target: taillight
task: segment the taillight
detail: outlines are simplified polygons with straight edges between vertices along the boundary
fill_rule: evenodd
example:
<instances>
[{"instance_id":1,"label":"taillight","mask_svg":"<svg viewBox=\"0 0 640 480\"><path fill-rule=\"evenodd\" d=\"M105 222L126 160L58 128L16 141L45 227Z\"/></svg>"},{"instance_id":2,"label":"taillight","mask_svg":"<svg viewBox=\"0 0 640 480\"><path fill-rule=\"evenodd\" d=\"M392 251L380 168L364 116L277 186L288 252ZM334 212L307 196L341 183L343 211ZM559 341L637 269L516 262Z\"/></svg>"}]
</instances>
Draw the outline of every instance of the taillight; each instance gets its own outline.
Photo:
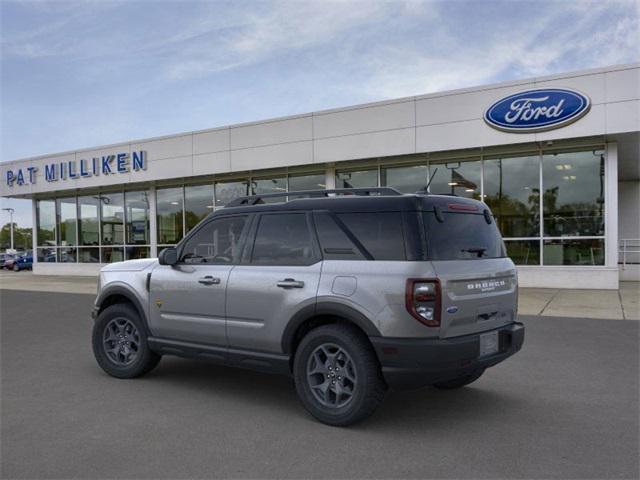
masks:
<instances>
[{"instance_id":1,"label":"taillight","mask_svg":"<svg viewBox=\"0 0 640 480\"><path fill-rule=\"evenodd\" d=\"M437 279L408 279L406 285L406 293L405 297L407 310L412 316L425 325L432 327L436 327L440 325L440 299L441 295L440 284Z\"/></svg>"}]
</instances>

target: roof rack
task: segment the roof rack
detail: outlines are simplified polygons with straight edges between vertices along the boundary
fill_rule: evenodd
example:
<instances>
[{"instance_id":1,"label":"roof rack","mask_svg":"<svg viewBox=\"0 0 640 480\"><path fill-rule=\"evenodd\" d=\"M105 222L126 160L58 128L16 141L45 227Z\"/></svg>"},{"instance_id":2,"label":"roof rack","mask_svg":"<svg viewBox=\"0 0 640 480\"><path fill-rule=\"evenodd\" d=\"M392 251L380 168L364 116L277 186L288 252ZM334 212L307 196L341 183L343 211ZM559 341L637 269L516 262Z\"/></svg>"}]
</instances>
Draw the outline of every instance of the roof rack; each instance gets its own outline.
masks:
<instances>
[{"instance_id":1,"label":"roof rack","mask_svg":"<svg viewBox=\"0 0 640 480\"><path fill-rule=\"evenodd\" d=\"M307 198L316 198L329 197L330 194L339 195L369 196L373 195L382 196L393 196L402 195L402 193L395 189L390 187L378 187L374 188L354 188L310 190L263 194L242 197L235 199L226 205L225 208L243 206L251 206L265 203L262 199L269 198L276 198L283 197L286 202L286 197Z\"/></svg>"}]
</instances>

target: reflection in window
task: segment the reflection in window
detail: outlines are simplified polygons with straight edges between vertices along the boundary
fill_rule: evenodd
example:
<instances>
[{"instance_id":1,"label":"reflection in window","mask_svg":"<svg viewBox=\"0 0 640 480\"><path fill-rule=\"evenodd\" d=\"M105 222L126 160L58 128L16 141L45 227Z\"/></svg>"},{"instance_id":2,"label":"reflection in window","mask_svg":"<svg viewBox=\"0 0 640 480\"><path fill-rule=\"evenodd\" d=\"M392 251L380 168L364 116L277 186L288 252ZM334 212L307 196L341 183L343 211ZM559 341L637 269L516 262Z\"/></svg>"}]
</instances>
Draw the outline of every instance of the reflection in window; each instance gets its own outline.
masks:
<instances>
[{"instance_id":1,"label":"reflection in window","mask_svg":"<svg viewBox=\"0 0 640 480\"><path fill-rule=\"evenodd\" d=\"M61 263L75 263L77 259L77 248L62 247L57 249L58 257L57 261Z\"/></svg>"},{"instance_id":2,"label":"reflection in window","mask_svg":"<svg viewBox=\"0 0 640 480\"><path fill-rule=\"evenodd\" d=\"M137 259L150 258L150 251L149 247L127 246L125 249L126 260Z\"/></svg>"},{"instance_id":3,"label":"reflection in window","mask_svg":"<svg viewBox=\"0 0 640 480\"><path fill-rule=\"evenodd\" d=\"M245 216L233 216L211 221L198 230L185 244L182 254L182 261L186 263L226 264L230 264L237 260L240 253L240 239L247 217Z\"/></svg>"},{"instance_id":4,"label":"reflection in window","mask_svg":"<svg viewBox=\"0 0 640 480\"><path fill-rule=\"evenodd\" d=\"M99 248L95 247L90 248L78 248L78 261L81 263L99 263L100 259L99 257L100 253L99 252Z\"/></svg>"},{"instance_id":5,"label":"reflection in window","mask_svg":"<svg viewBox=\"0 0 640 480\"><path fill-rule=\"evenodd\" d=\"M502 158L485 160L484 167L484 200L491 209L503 237L536 237L540 235L539 173L539 155L515 158Z\"/></svg>"},{"instance_id":6,"label":"reflection in window","mask_svg":"<svg viewBox=\"0 0 640 480\"><path fill-rule=\"evenodd\" d=\"M544 240L543 261L544 265L604 265L604 239L563 239L561 240Z\"/></svg>"},{"instance_id":7,"label":"reflection in window","mask_svg":"<svg viewBox=\"0 0 640 480\"><path fill-rule=\"evenodd\" d=\"M311 190L326 189L326 178L324 173L317 173L319 174L293 175L289 176L289 191L298 191Z\"/></svg>"},{"instance_id":8,"label":"reflection in window","mask_svg":"<svg viewBox=\"0 0 640 480\"><path fill-rule=\"evenodd\" d=\"M447 194L476 199L480 199L480 188L481 164L479 160L477 161L453 162L431 165L431 174L433 177L429 189L431 194Z\"/></svg>"},{"instance_id":9,"label":"reflection in window","mask_svg":"<svg viewBox=\"0 0 640 480\"><path fill-rule=\"evenodd\" d=\"M252 195L260 194L279 193L283 193L287 191L287 182L286 177L274 177L276 178L256 179L252 179L251 185ZM285 197L276 197L274 198L270 198L264 199L264 203L275 203L284 201Z\"/></svg>"},{"instance_id":10,"label":"reflection in window","mask_svg":"<svg viewBox=\"0 0 640 480\"><path fill-rule=\"evenodd\" d=\"M43 248L37 248L37 261L40 263L53 263L57 262L57 252L56 248L50 247L45 247Z\"/></svg>"},{"instance_id":11,"label":"reflection in window","mask_svg":"<svg viewBox=\"0 0 640 480\"><path fill-rule=\"evenodd\" d=\"M371 169L369 170L365 170L345 172L336 172L336 188L363 188L378 187L378 173L377 169Z\"/></svg>"},{"instance_id":12,"label":"reflection in window","mask_svg":"<svg viewBox=\"0 0 640 480\"><path fill-rule=\"evenodd\" d=\"M76 200L75 196L70 198L61 198L57 199L58 223L59 240L58 241L59 245L64 246L71 246L76 245L76 219L77 213Z\"/></svg>"},{"instance_id":13,"label":"reflection in window","mask_svg":"<svg viewBox=\"0 0 640 480\"><path fill-rule=\"evenodd\" d=\"M112 194L104 194L100 196L101 210L101 219L102 245L122 245L124 242L124 193L114 193Z\"/></svg>"},{"instance_id":14,"label":"reflection in window","mask_svg":"<svg viewBox=\"0 0 640 480\"><path fill-rule=\"evenodd\" d=\"M37 203L37 244L45 246L50 245L52 246L56 244L56 206L54 200L39 200Z\"/></svg>"},{"instance_id":15,"label":"reflection in window","mask_svg":"<svg viewBox=\"0 0 640 480\"><path fill-rule=\"evenodd\" d=\"M263 215L260 219L255 238L251 263L259 265L308 265L313 261L314 255L311 233L307 224L306 215L302 213L290 214Z\"/></svg>"},{"instance_id":16,"label":"reflection in window","mask_svg":"<svg viewBox=\"0 0 640 480\"><path fill-rule=\"evenodd\" d=\"M78 197L78 218L79 240L79 245L99 245L99 233L98 212L99 200L97 196L87 196L83 197Z\"/></svg>"},{"instance_id":17,"label":"reflection in window","mask_svg":"<svg viewBox=\"0 0 640 480\"><path fill-rule=\"evenodd\" d=\"M428 182L428 167L425 165L413 165L415 166L397 167L389 167L381 169L381 185L395 188L403 193L414 193L425 188Z\"/></svg>"},{"instance_id":18,"label":"reflection in window","mask_svg":"<svg viewBox=\"0 0 640 480\"><path fill-rule=\"evenodd\" d=\"M110 263L122 261L124 260L124 251L123 247L105 247L101 249L102 251L102 257L101 259L102 263Z\"/></svg>"},{"instance_id":19,"label":"reflection in window","mask_svg":"<svg viewBox=\"0 0 640 480\"><path fill-rule=\"evenodd\" d=\"M185 223L187 232L195 226L210 213L213 211L213 185L208 184L206 185L194 185L185 187Z\"/></svg>"},{"instance_id":20,"label":"reflection in window","mask_svg":"<svg viewBox=\"0 0 640 480\"><path fill-rule=\"evenodd\" d=\"M229 203L234 199L248 195L249 187L249 182L245 180L246 181L216 182L215 185L215 207L222 207Z\"/></svg>"},{"instance_id":21,"label":"reflection in window","mask_svg":"<svg viewBox=\"0 0 640 480\"><path fill-rule=\"evenodd\" d=\"M157 228L158 244L175 244L183 237L183 194L182 187L170 188L159 189L156 191L157 205Z\"/></svg>"},{"instance_id":22,"label":"reflection in window","mask_svg":"<svg viewBox=\"0 0 640 480\"><path fill-rule=\"evenodd\" d=\"M144 191L129 191L125 193L125 208L126 230L126 244L143 245L150 243L150 236L149 232L150 226L149 211L149 203L148 192Z\"/></svg>"},{"instance_id":23,"label":"reflection in window","mask_svg":"<svg viewBox=\"0 0 640 480\"><path fill-rule=\"evenodd\" d=\"M516 265L540 265L540 242L537 240L515 240L505 241L505 245L507 250L507 256L511 258Z\"/></svg>"},{"instance_id":24,"label":"reflection in window","mask_svg":"<svg viewBox=\"0 0 640 480\"><path fill-rule=\"evenodd\" d=\"M544 236L597 236L604 235L604 155L599 152L580 152L549 154L543 155L543 198Z\"/></svg>"}]
</instances>

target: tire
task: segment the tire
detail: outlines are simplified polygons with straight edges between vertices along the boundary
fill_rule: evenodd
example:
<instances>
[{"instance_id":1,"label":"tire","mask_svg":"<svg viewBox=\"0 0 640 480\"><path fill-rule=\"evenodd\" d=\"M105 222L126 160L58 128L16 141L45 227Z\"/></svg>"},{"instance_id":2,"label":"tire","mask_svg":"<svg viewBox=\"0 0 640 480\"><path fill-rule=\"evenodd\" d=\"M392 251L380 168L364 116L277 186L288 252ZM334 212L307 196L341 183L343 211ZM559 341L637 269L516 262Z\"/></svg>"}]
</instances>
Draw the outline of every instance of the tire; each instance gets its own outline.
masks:
<instances>
[{"instance_id":1,"label":"tire","mask_svg":"<svg viewBox=\"0 0 640 480\"><path fill-rule=\"evenodd\" d=\"M448 390L461 388L474 382L480 378L484 372L484 368L468 375L451 380L434 384L433 386L439 389Z\"/></svg>"},{"instance_id":2,"label":"tire","mask_svg":"<svg viewBox=\"0 0 640 480\"><path fill-rule=\"evenodd\" d=\"M13 267L13 271L15 272L19 272L20 270L19 266L16 264L14 264Z\"/></svg>"},{"instance_id":3,"label":"tire","mask_svg":"<svg viewBox=\"0 0 640 480\"><path fill-rule=\"evenodd\" d=\"M366 337L358 328L348 325L331 324L319 327L310 331L302 340L296 352L294 362L294 379L297 392L302 404L311 415L321 422L333 426L348 426L363 420L373 414L384 399L386 387L376 355ZM335 390L341 390L340 396Z\"/></svg>"},{"instance_id":4,"label":"tire","mask_svg":"<svg viewBox=\"0 0 640 480\"><path fill-rule=\"evenodd\" d=\"M95 322L92 334L92 344L94 355L100 367L108 374L114 377L124 379L139 377L147 373L157 366L162 357L150 349L147 342L147 330L137 311L130 304L113 304L100 313Z\"/></svg>"}]
</instances>

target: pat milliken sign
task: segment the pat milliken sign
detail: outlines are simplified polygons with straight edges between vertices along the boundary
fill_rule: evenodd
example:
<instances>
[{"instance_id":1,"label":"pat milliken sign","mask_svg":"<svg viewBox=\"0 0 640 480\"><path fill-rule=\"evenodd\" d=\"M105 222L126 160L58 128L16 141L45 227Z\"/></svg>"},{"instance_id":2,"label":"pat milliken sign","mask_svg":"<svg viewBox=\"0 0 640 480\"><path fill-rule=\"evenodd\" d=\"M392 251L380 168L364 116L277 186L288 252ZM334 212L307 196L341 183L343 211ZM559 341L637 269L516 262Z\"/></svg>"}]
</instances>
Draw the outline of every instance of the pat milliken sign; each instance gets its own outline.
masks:
<instances>
[{"instance_id":1,"label":"pat milliken sign","mask_svg":"<svg viewBox=\"0 0 640 480\"><path fill-rule=\"evenodd\" d=\"M90 158L45 164L42 171L36 166L6 170L4 177L6 182L9 187L35 184L40 176L48 182L71 179L81 179L89 177L115 175L146 170L147 164L147 156L145 151L135 151L131 153L118 153Z\"/></svg>"},{"instance_id":2,"label":"pat milliken sign","mask_svg":"<svg viewBox=\"0 0 640 480\"><path fill-rule=\"evenodd\" d=\"M544 131L563 127L579 119L588 113L591 103L588 96L575 90L569 89L552 88L550 89L534 89L521 92L502 98L489 107L484 114L484 120L491 127L503 131L515 133L528 133Z\"/></svg>"}]
</instances>

